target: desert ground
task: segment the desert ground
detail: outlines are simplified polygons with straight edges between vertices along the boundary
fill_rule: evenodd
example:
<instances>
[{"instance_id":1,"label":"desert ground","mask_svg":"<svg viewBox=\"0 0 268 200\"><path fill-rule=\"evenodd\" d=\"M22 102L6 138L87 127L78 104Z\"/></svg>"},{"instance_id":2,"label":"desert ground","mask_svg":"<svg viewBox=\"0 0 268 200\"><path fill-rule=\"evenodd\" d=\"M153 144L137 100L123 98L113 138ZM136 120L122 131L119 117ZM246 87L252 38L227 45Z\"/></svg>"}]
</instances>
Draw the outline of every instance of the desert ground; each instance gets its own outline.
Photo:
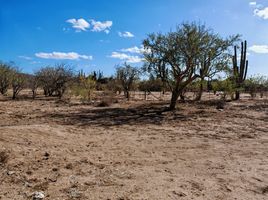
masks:
<instances>
[{"instance_id":1,"label":"desert ground","mask_svg":"<svg viewBox=\"0 0 268 200\"><path fill-rule=\"evenodd\" d=\"M129 200L165 200L186 199L213 200L228 199L255 200L268 199L268 99L258 99L243 98L239 101L227 102L224 109L216 109L216 101L208 99L197 103L189 101L182 103L178 103L178 109L173 112L165 111L168 101L120 101L108 107L99 107L79 103L60 101L56 99L39 97L35 100L23 99L14 101L1 97L0 102L0 200L16 200L33 199L34 192L42 192L47 200L80 199Z\"/></svg>"}]
</instances>

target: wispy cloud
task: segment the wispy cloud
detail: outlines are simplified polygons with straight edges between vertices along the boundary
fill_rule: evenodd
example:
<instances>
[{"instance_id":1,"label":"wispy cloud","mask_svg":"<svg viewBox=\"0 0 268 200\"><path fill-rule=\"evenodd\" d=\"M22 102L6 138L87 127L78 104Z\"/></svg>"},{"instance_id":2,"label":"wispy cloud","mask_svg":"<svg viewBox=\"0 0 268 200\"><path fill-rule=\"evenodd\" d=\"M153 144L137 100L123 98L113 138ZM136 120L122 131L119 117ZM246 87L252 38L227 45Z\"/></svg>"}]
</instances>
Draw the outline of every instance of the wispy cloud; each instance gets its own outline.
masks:
<instances>
[{"instance_id":1,"label":"wispy cloud","mask_svg":"<svg viewBox=\"0 0 268 200\"><path fill-rule=\"evenodd\" d=\"M262 54L268 54L268 45L254 45L250 47L249 46L249 50L255 53Z\"/></svg>"},{"instance_id":2,"label":"wispy cloud","mask_svg":"<svg viewBox=\"0 0 268 200\"><path fill-rule=\"evenodd\" d=\"M109 57L118 59L123 60L126 62L131 63L139 63L143 61L143 58L139 57L141 56L133 55L129 55L124 53L116 52L112 52L112 53Z\"/></svg>"},{"instance_id":3,"label":"wispy cloud","mask_svg":"<svg viewBox=\"0 0 268 200\"><path fill-rule=\"evenodd\" d=\"M133 53L141 54L145 52L145 50L143 46L141 44L140 48L136 46L124 49L122 49L119 51Z\"/></svg>"},{"instance_id":4,"label":"wispy cloud","mask_svg":"<svg viewBox=\"0 0 268 200\"><path fill-rule=\"evenodd\" d=\"M107 34L109 33L111 28L113 24L113 22L111 21L106 21L102 22L93 20L91 20L91 25L93 26L92 31L97 32L102 32L102 31L106 33Z\"/></svg>"},{"instance_id":5,"label":"wispy cloud","mask_svg":"<svg viewBox=\"0 0 268 200\"><path fill-rule=\"evenodd\" d=\"M39 58L48 59L65 60L77 60L81 59L92 60L93 58L92 56L88 55L81 55L75 52L67 52L69 53L61 52L55 52L49 53L39 52L41 53L36 53L35 56Z\"/></svg>"},{"instance_id":6,"label":"wispy cloud","mask_svg":"<svg viewBox=\"0 0 268 200\"><path fill-rule=\"evenodd\" d=\"M32 60L33 58L28 56L24 56L22 55L17 57L19 57L19 58L27 60Z\"/></svg>"},{"instance_id":7,"label":"wispy cloud","mask_svg":"<svg viewBox=\"0 0 268 200\"><path fill-rule=\"evenodd\" d=\"M130 38L135 37L133 36L135 35L130 32L127 31L123 32L118 32L118 35L121 37L126 38Z\"/></svg>"},{"instance_id":8,"label":"wispy cloud","mask_svg":"<svg viewBox=\"0 0 268 200\"><path fill-rule=\"evenodd\" d=\"M76 19L72 18L74 19L69 19L65 22L72 24L72 26L77 32L86 31L90 26L90 25L86 20L82 18L78 19Z\"/></svg>"},{"instance_id":9,"label":"wispy cloud","mask_svg":"<svg viewBox=\"0 0 268 200\"><path fill-rule=\"evenodd\" d=\"M248 3L250 4L248 5L252 6L256 6L257 4L258 3L254 1L253 3L253 1Z\"/></svg>"},{"instance_id":10,"label":"wispy cloud","mask_svg":"<svg viewBox=\"0 0 268 200\"><path fill-rule=\"evenodd\" d=\"M142 45L139 47L135 46L133 47L122 49L121 50L112 52L112 55L108 57L116 58L127 62L132 63L139 63L144 61L143 55L142 54L148 51L144 49L143 45Z\"/></svg>"}]
</instances>

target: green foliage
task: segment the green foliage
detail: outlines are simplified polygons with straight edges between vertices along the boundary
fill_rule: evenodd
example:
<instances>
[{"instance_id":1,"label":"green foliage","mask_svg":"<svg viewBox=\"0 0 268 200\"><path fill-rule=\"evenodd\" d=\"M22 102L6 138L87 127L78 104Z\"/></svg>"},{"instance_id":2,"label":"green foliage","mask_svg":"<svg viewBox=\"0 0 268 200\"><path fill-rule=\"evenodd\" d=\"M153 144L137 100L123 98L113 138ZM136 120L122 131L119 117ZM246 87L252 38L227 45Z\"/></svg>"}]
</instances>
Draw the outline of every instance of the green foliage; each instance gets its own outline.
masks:
<instances>
[{"instance_id":1,"label":"green foliage","mask_svg":"<svg viewBox=\"0 0 268 200\"><path fill-rule=\"evenodd\" d=\"M172 93L170 109L174 109L178 98L183 94L186 87L198 78L204 79L222 70L226 67L229 60L226 52L231 45L240 37L238 36L232 36L226 39L222 39L219 35L213 33L213 31L205 26L194 22L195 23L184 23L177 27L176 31L167 34L155 33L149 35L147 39L143 43L145 49L144 53L145 61L146 59L145 68L149 73L153 73L158 77L160 77L162 81L166 83Z\"/></svg>"},{"instance_id":2,"label":"green foliage","mask_svg":"<svg viewBox=\"0 0 268 200\"><path fill-rule=\"evenodd\" d=\"M148 80L144 80L139 82L138 88L140 91L144 91L148 92L153 91L166 91L168 88L167 89L163 83L160 78L155 78L155 77L151 75L149 79Z\"/></svg>"},{"instance_id":3,"label":"green foliage","mask_svg":"<svg viewBox=\"0 0 268 200\"><path fill-rule=\"evenodd\" d=\"M93 93L96 88L96 80L95 80L90 76L87 77L81 76L80 75L78 83L74 84L72 88L72 93L76 96L82 97L81 98L82 102L86 102L91 101L93 97Z\"/></svg>"},{"instance_id":4,"label":"green foliage","mask_svg":"<svg viewBox=\"0 0 268 200\"><path fill-rule=\"evenodd\" d=\"M247 93L248 91L252 98L256 97L258 92L259 92L261 97L263 97L263 93L266 91L268 91L268 77L260 75L256 75L258 76L253 76L246 80L245 80L244 84L244 88Z\"/></svg>"},{"instance_id":5,"label":"green foliage","mask_svg":"<svg viewBox=\"0 0 268 200\"><path fill-rule=\"evenodd\" d=\"M233 98L233 96L236 90L235 84L234 84L232 80L228 79L224 79L226 80L217 80L213 82L212 83L212 87L214 91L217 91L222 92L222 98L225 100L227 96L227 95L231 96L232 100Z\"/></svg>"}]
</instances>

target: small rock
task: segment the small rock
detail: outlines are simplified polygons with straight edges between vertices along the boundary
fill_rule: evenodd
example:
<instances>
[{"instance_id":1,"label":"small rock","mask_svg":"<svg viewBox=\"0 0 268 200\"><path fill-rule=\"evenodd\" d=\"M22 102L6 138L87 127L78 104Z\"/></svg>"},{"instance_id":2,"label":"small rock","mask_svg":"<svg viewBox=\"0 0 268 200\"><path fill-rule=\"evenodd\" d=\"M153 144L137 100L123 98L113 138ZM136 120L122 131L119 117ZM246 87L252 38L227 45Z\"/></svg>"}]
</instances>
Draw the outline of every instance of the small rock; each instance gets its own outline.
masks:
<instances>
[{"instance_id":1,"label":"small rock","mask_svg":"<svg viewBox=\"0 0 268 200\"><path fill-rule=\"evenodd\" d=\"M50 174L50 176L48 178L49 181L53 182L57 182L57 179L59 175L58 173L54 173Z\"/></svg>"},{"instance_id":2,"label":"small rock","mask_svg":"<svg viewBox=\"0 0 268 200\"><path fill-rule=\"evenodd\" d=\"M35 200L41 200L45 198L45 196L44 192L34 192L32 196L32 199Z\"/></svg>"},{"instance_id":3,"label":"small rock","mask_svg":"<svg viewBox=\"0 0 268 200\"><path fill-rule=\"evenodd\" d=\"M70 188L69 193L70 198L81 198L82 194L82 193L75 188Z\"/></svg>"},{"instance_id":4,"label":"small rock","mask_svg":"<svg viewBox=\"0 0 268 200\"><path fill-rule=\"evenodd\" d=\"M7 175L12 175L16 173L13 171L7 171Z\"/></svg>"}]
</instances>

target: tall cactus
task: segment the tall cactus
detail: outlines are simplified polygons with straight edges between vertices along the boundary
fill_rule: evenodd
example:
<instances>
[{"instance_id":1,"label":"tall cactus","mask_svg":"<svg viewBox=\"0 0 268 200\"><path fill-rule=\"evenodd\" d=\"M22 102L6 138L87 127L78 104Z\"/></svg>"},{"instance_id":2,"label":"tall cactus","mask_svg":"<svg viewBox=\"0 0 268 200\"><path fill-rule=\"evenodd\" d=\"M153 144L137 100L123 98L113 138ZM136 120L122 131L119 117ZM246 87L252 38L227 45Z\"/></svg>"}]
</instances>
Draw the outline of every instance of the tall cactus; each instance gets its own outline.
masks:
<instances>
[{"instance_id":1,"label":"tall cactus","mask_svg":"<svg viewBox=\"0 0 268 200\"><path fill-rule=\"evenodd\" d=\"M247 41L243 41L245 42L241 42L241 51L240 66L238 66L237 51L237 46L234 47L233 65L233 71L234 79L236 86L237 90L236 91L235 100L241 99L240 98L240 92L239 90L246 78L248 67L248 61L246 55L247 57Z\"/></svg>"}]
</instances>

